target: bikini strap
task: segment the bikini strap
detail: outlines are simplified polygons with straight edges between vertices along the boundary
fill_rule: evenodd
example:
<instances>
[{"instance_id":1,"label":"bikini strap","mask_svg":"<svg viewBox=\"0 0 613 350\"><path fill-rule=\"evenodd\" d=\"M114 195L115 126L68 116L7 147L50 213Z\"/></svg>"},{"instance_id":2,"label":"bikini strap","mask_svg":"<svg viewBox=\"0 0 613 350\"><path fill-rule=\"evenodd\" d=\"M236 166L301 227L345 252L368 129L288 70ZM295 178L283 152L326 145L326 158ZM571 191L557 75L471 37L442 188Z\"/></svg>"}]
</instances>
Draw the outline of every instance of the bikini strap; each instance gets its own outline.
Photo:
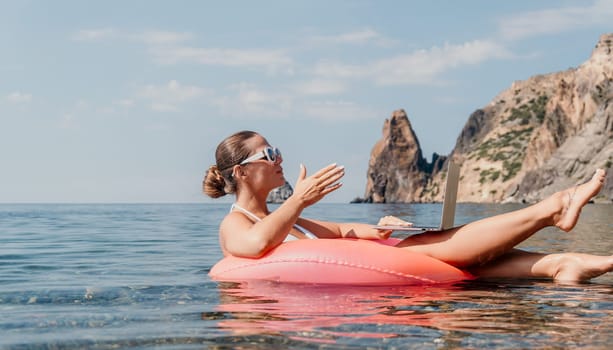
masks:
<instances>
[{"instance_id":1,"label":"bikini strap","mask_svg":"<svg viewBox=\"0 0 613 350\"><path fill-rule=\"evenodd\" d=\"M254 220L258 222L262 220L254 214L247 210L248 209L243 208L236 203L233 203L231 207L230 212L234 211L232 210L237 210L241 212Z\"/></svg>"},{"instance_id":2,"label":"bikini strap","mask_svg":"<svg viewBox=\"0 0 613 350\"><path fill-rule=\"evenodd\" d=\"M254 220L258 222L262 220L257 216L251 212L235 203L234 202L231 206L230 212L234 211L232 210L237 210L241 212ZM293 227L295 228L306 236L307 238L312 239L317 239L318 237L308 230L301 226L297 224L294 224Z\"/></svg>"}]
</instances>

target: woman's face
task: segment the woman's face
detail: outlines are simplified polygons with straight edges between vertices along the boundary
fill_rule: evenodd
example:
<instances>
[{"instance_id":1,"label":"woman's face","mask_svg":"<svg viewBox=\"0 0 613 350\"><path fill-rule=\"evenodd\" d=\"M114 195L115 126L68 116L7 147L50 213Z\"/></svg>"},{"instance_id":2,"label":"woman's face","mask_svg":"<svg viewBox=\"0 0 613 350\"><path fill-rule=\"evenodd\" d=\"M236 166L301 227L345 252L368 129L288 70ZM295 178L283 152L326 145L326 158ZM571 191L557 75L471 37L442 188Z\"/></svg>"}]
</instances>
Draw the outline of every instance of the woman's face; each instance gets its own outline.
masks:
<instances>
[{"instance_id":1,"label":"woman's face","mask_svg":"<svg viewBox=\"0 0 613 350\"><path fill-rule=\"evenodd\" d=\"M285 184L285 180L281 164L283 160L280 155L273 163L265 158L255 160L241 166L243 171L248 175L248 181L250 181L253 186L270 188L269 190L279 187ZM256 135L245 142L246 146L251 149L250 156L260 153L266 148L271 146L266 139L259 135Z\"/></svg>"}]
</instances>

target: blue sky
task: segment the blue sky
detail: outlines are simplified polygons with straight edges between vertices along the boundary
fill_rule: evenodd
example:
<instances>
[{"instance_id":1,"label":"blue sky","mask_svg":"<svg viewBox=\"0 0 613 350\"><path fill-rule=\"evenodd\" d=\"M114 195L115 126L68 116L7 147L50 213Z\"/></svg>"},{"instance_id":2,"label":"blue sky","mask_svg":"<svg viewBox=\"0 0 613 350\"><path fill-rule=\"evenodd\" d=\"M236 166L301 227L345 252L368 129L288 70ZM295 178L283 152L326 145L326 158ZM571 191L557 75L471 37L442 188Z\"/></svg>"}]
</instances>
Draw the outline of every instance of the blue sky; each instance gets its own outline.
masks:
<instances>
[{"instance_id":1,"label":"blue sky","mask_svg":"<svg viewBox=\"0 0 613 350\"><path fill-rule=\"evenodd\" d=\"M487 104L516 80L578 66L588 58L600 34L613 31L613 1L309 1L0 1L0 202L212 202L201 194L201 180L206 169L213 163L216 144L234 131L249 129L258 131L283 151L286 177L293 185L302 161L310 173L333 161L346 166L344 186L324 200L330 202L345 202L364 194L370 149L381 136L382 123L396 109L405 108L426 156L449 153L470 113Z\"/></svg>"}]
</instances>

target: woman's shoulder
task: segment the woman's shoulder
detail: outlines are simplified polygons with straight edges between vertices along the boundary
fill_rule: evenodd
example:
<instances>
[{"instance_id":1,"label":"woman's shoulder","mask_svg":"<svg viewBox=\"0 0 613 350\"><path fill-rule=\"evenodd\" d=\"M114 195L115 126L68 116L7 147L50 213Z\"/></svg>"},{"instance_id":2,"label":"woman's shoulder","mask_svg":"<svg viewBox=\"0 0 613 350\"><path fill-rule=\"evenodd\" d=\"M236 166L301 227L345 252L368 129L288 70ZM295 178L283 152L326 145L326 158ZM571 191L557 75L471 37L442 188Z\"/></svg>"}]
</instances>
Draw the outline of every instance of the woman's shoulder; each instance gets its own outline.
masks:
<instances>
[{"instance_id":1,"label":"woman's shoulder","mask_svg":"<svg viewBox=\"0 0 613 350\"><path fill-rule=\"evenodd\" d=\"M221 224L222 225L233 224L231 223L238 222L251 222L246 216L246 215L237 211L231 211L222 219Z\"/></svg>"},{"instance_id":2,"label":"woman's shoulder","mask_svg":"<svg viewBox=\"0 0 613 350\"><path fill-rule=\"evenodd\" d=\"M244 214L240 212L236 211L232 211L226 215L222 220L220 224L220 233L229 232L235 232L238 230L243 230L252 226L253 222Z\"/></svg>"}]
</instances>

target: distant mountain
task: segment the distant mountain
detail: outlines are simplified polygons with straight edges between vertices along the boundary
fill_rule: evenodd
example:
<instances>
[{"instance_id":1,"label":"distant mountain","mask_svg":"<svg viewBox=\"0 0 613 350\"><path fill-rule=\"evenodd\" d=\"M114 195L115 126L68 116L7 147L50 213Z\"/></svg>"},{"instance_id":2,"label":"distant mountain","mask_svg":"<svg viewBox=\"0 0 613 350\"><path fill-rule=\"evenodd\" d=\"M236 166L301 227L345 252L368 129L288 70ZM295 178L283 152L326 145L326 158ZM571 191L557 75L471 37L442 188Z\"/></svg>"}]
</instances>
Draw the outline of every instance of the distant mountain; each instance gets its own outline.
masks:
<instances>
[{"instance_id":1,"label":"distant mountain","mask_svg":"<svg viewBox=\"0 0 613 350\"><path fill-rule=\"evenodd\" d=\"M365 195L360 201L379 203L388 202L428 202L441 200L447 159L450 158L461 164L461 181L457 200L465 202L534 202L554 192L589 179L596 168L607 168L607 184L595 201L611 202L613 198L613 37L612 33L601 36L589 59L578 67L555 73L535 76L523 81L517 81L497 96L486 106L477 110L470 115L450 156L434 155L430 163L424 158L418 140L403 109L395 111L390 119L385 120L382 137L371 150Z\"/></svg>"}]
</instances>

